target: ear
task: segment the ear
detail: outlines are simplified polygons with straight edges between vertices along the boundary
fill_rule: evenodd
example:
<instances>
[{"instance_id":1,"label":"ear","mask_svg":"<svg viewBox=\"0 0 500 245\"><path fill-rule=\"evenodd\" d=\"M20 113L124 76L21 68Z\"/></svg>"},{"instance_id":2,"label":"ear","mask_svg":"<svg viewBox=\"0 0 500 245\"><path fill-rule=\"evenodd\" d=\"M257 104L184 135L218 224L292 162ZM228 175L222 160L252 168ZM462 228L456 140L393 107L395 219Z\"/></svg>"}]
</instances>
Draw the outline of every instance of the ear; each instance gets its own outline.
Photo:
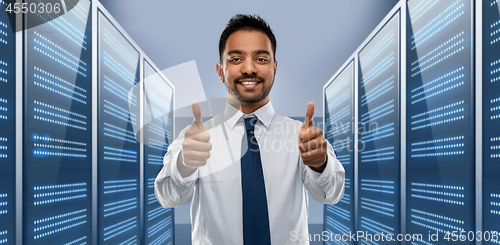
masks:
<instances>
[{"instance_id":1,"label":"ear","mask_svg":"<svg viewBox=\"0 0 500 245\"><path fill-rule=\"evenodd\" d=\"M274 64L274 75L276 75L277 69L277 67L278 61L275 61Z\"/></svg>"},{"instance_id":2,"label":"ear","mask_svg":"<svg viewBox=\"0 0 500 245\"><path fill-rule=\"evenodd\" d=\"M222 64L223 63L219 62L216 65L216 72L218 73L221 83L224 83L223 75Z\"/></svg>"}]
</instances>

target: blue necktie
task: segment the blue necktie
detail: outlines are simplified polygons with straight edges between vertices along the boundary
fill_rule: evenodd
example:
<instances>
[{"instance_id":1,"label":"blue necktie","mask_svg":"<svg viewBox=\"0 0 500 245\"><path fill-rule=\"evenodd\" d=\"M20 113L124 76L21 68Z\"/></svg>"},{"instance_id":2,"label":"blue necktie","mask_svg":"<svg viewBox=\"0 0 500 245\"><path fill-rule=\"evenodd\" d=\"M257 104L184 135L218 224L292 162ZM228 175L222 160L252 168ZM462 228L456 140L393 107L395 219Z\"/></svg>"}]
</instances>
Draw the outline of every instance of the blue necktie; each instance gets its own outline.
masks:
<instances>
[{"instance_id":1,"label":"blue necktie","mask_svg":"<svg viewBox=\"0 0 500 245\"><path fill-rule=\"evenodd\" d=\"M259 148L254 133L254 127L258 118L254 117L252 118L245 118L246 133L247 137L246 141L248 146L246 152L242 152L241 165L242 190L243 202L243 239L245 245L271 245L268 211L266 193ZM242 147L242 151L246 148ZM242 141L242 146L245 144Z\"/></svg>"}]
</instances>

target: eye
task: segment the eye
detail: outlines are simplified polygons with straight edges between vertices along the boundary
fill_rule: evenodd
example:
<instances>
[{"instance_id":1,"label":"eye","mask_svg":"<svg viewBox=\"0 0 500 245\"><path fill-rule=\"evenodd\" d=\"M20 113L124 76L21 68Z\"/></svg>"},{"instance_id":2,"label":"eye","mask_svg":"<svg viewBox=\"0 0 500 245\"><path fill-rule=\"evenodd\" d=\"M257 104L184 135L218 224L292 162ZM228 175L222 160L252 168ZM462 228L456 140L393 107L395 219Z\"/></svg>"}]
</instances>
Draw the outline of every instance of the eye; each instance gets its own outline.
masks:
<instances>
[{"instance_id":1,"label":"eye","mask_svg":"<svg viewBox=\"0 0 500 245\"><path fill-rule=\"evenodd\" d=\"M258 58L257 61L262 62L267 62L267 59L265 58Z\"/></svg>"},{"instance_id":2,"label":"eye","mask_svg":"<svg viewBox=\"0 0 500 245\"><path fill-rule=\"evenodd\" d=\"M233 62L237 62L241 60L241 59L237 57L230 58L230 61Z\"/></svg>"}]
</instances>

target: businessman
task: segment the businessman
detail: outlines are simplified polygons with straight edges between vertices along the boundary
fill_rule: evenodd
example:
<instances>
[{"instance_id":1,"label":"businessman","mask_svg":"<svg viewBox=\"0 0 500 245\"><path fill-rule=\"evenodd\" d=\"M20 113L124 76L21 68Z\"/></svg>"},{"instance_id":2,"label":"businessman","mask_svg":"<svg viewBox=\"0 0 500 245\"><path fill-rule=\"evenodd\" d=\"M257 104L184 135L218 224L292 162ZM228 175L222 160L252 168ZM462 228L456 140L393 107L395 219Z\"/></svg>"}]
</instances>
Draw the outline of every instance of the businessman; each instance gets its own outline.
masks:
<instances>
[{"instance_id":1,"label":"businessman","mask_svg":"<svg viewBox=\"0 0 500 245\"><path fill-rule=\"evenodd\" d=\"M220 37L219 48L220 61L216 66L217 72L228 93L228 102L223 113L204 123L198 103L193 101L193 123L181 131L180 135L170 146L164 158L164 166L155 181L155 193L160 204L165 207L177 207L191 202L192 241L194 245L221 244L242 244L246 245L275 244L310 244L306 241L292 241L291 234L308 234L308 197L306 189L317 202L334 205L343 197L345 171L335 156L333 149L323 136L323 132L313 124L314 103L310 102L306 107L304 123L275 113L269 98L277 69L275 36L267 23L258 16L236 15L229 22Z\"/></svg>"}]
</instances>

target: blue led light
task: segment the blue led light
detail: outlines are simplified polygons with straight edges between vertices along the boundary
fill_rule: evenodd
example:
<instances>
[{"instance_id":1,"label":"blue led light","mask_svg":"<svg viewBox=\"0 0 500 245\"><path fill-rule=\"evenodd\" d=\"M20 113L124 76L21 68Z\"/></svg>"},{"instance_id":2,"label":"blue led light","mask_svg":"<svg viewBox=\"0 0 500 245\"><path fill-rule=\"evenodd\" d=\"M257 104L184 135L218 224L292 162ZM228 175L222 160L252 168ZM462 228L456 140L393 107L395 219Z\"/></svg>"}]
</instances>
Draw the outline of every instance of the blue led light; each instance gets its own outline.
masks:
<instances>
[{"instance_id":1,"label":"blue led light","mask_svg":"<svg viewBox=\"0 0 500 245\"><path fill-rule=\"evenodd\" d=\"M417 198L440 203L444 203L458 205L463 206L464 204L463 200L465 196L464 193L464 187L462 186L441 185L426 183L419 183L411 182L411 197Z\"/></svg>"},{"instance_id":2,"label":"blue led light","mask_svg":"<svg viewBox=\"0 0 500 245\"><path fill-rule=\"evenodd\" d=\"M420 74L424 71L433 67L436 65L440 64L440 63L456 54L457 54L465 48L464 46L461 46L459 47L448 54L447 54L441 58L440 58L429 65L428 65L424 67L420 66L417 72L413 73L412 72L412 77L416 76ZM440 55L439 53L438 55Z\"/></svg>"},{"instance_id":3,"label":"blue led light","mask_svg":"<svg viewBox=\"0 0 500 245\"><path fill-rule=\"evenodd\" d=\"M150 237L163 229L167 228L171 223L172 225L172 217L168 217L162 220L161 220L155 224L148 228L147 234L149 238Z\"/></svg>"},{"instance_id":4,"label":"blue led light","mask_svg":"<svg viewBox=\"0 0 500 245\"><path fill-rule=\"evenodd\" d=\"M148 221L152 220L167 213L171 211L173 211L173 209L166 209L161 206L158 207L152 210L148 211L147 217Z\"/></svg>"},{"instance_id":5,"label":"blue led light","mask_svg":"<svg viewBox=\"0 0 500 245\"><path fill-rule=\"evenodd\" d=\"M83 237L78 238L70 242L63 244L66 245L73 245L77 244L80 245L84 245L88 243L85 241L87 238L87 236L83 236Z\"/></svg>"},{"instance_id":6,"label":"blue led light","mask_svg":"<svg viewBox=\"0 0 500 245\"><path fill-rule=\"evenodd\" d=\"M339 160L339 162L343 165L351 164L350 163L350 155L337 155L337 160Z\"/></svg>"},{"instance_id":7,"label":"blue led light","mask_svg":"<svg viewBox=\"0 0 500 245\"><path fill-rule=\"evenodd\" d=\"M345 74L339 75L339 76L336 80L335 84L335 88L339 88L337 89L328 89L325 91L326 95L326 99L329 101L328 105L334 105L338 104L331 100L335 100L338 97L337 94L342 92L344 88L352 82L352 74L347 73L347 74L343 75ZM331 106L329 110L333 109L332 108Z\"/></svg>"},{"instance_id":8,"label":"blue led light","mask_svg":"<svg viewBox=\"0 0 500 245\"><path fill-rule=\"evenodd\" d=\"M137 198L131 198L123 200L122 200L104 204L103 206L104 208L104 217L106 217L122 213L123 212L137 208L138 204Z\"/></svg>"},{"instance_id":9,"label":"blue led light","mask_svg":"<svg viewBox=\"0 0 500 245\"><path fill-rule=\"evenodd\" d=\"M390 227L379 222L377 222L371 219L362 216L361 219L361 227L362 227L372 232L374 233L372 234L382 234L382 232L387 235L388 234L395 236L394 235L394 228Z\"/></svg>"},{"instance_id":10,"label":"blue led light","mask_svg":"<svg viewBox=\"0 0 500 245\"><path fill-rule=\"evenodd\" d=\"M8 195L7 193L0 193L0 215L5 214L9 213L8 212L7 208L8 204L8 203L7 199Z\"/></svg>"},{"instance_id":11,"label":"blue led light","mask_svg":"<svg viewBox=\"0 0 500 245\"><path fill-rule=\"evenodd\" d=\"M136 152L132 150L120 149L112 147L104 146L105 152L104 150L104 155L103 159L105 160L116 161L137 162L137 152Z\"/></svg>"},{"instance_id":12,"label":"blue led light","mask_svg":"<svg viewBox=\"0 0 500 245\"><path fill-rule=\"evenodd\" d=\"M104 56L103 60L105 65L107 66L118 75L123 78L126 83L127 81L130 85L134 85L136 78L132 70L127 69L124 67L107 53L108 52L104 52Z\"/></svg>"},{"instance_id":13,"label":"blue led light","mask_svg":"<svg viewBox=\"0 0 500 245\"><path fill-rule=\"evenodd\" d=\"M87 209L82 209L76 211L65 213L60 214L46 218L34 221L35 227L33 231L36 233L39 233L34 236L34 240L48 236L85 224L87 220L86 220L88 213Z\"/></svg>"},{"instance_id":14,"label":"blue led light","mask_svg":"<svg viewBox=\"0 0 500 245\"><path fill-rule=\"evenodd\" d=\"M389 203L366 198L361 198L361 208L371 211L376 212L380 214L385 215L390 217L394 217L394 205Z\"/></svg>"},{"instance_id":15,"label":"blue led light","mask_svg":"<svg viewBox=\"0 0 500 245\"><path fill-rule=\"evenodd\" d=\"M57 21L56 23L58 23L62 28L62 29L54 24L52 21L49 21L48 24L55 29L65 37L67 38L77 45L80 48L84 50L87 50L86 44L87 44L83 36L77 37L73 37L66 32L67 28L62 26L62 24L61 23ZM64 29L66 30L61 30Z\"/></svg>"},{"instance_id":16,"label":"blue led light","mask_svg":"<svg viewBox=\"0 0 500 245\"><path fill-rule=\"evenodd\" d=\"M350 187L351 189L351 179L349 178L345 178L345 188L349 189ZM345 197L347 195L347 199L349 199L349 195L347 194L344 194Z\"/></svg>"},{"instance_id":17,"label":"blue led light","mask_svg":"<svg viewBox=\"0 0 500 245\"><path fill-rule=\"evenodd\" d=\"M122 60L129 64L131 67L135 67L137 65L137 61L136 57L132 54L123 46L122 46L120 42L116 40L116 39L108 30L104 30L104 41L118 54L123 58Z\"/></svg>"},{"instance_id":18,"label":"blue led light","mask_svg":"<svg viewBox=\"0 0 500 245\"><path fill-rule=\"evenodd\" d=\"M116 193L132 191L136 191L138 188L137 184L137 180L133 179L129 179L130 180L105 181L104 182L104 188L103 186L104 191L103 194L112 194Z\"/></svg>"},{"instance_id":19,"label":"blue led light","mask_svg":"<svg viewBox=\"0 0 500 245\"><path fill-rule=\"evenodd\" d=\"M410 14L410 17L413 22L415 22L421 17L425 15L435 4L439 2L439 0L435 0L431 1L427 0L429 1L422 1L417 4L412 10Z\"/></svg>"},{"instance_id":20,"label":"blue led light","mask_svg":"<svg viewBox=\"0 0 500 245\"><path fill-rule=\"evenodd\" d=\"M34 200L34 205L41 205L62 202L69 201L73 201L76 199L87 198L86 192L88 191L87 187L87 183L70 183L68 184L63 184L43 186L34 186L33 188L35 192L34 196L35 202Z\"/></svg>"},{"instance_id":21,"label":"blue led light","mask_svg":"<svg viewBox=\"0 0 500 245\"><path fill-rule=\"evenodd\" d=\"M329 212L334 215L341 218L349 221L350 219L350 212L346 210L336 206L331 205L327 205L329 206L326 206L326 211Z\"/></svg>"},{"instance_id":22,"label":"blue led light","mask_svg":"<svg viewBox=\"0 0 500 245\"><path fill-rule=\"evenodd\" d=\"M104 241L106 241L127 231L136 227L137 227L138 223L137 218L136 216L133 217L128 219L112 225L104 228Z\"/></svg>"},{"instance_id":23,"label":"blue led light","mask_svg":"<svg viewBox=\"0 0 500 245\"><path fill-rule=\"evenodd\" d=\"M396 39L395 40L394 34L394 30L391 30L391 32L387 33L368 53L364 58L362 62L364 66L368 66L371 62L377 60L376 58L386 50L386 48L390 47L390 45L394 43Z\"/></svg>"},{"instance_id":24,"label":"blue led light","mask_svg":"<svg viewBox=\"0 0 500 245\"><path fill-rule=\"evenodd\" d=\"M462 134L461 136L450 137L444 138L440 138L433 140L427 141L415 142L411 144L411 153L412 151L411 158L426 157L439 157L455 155L461 155L465 153L463 149L464 149L465 145L464 137ZM412 152L421 152L423 151L431 151L425 153L415 154ZM421 147L415 147L419 145Z\"/></svg>"},{"instance_id":25,"label":"blue led light","mask_svg":"<svg viewBox=\"0 0 500 245\"><path fill-rule=\"evenodd\" d=\"M163 165L163 158L164 157L155 155L149 154L148 153L147 160L148 158L147 162L148 164L159 165ZM160 150L165 150L165 148L160 148Z\"/></svg>"},{"instance_id":26,"label":"blue led light","mask_svg":"<svg viewBox=\"0 0 500 245\"><path fill-rule=\"evenodd\" d=\"M394 185L394 181L374 180L365 179L361 179L361 190L384 193L389 194L394 194L394 190L395 186Z\"/></svg>"},{"instance_id":27,"label":"blue led light","mask_svg":"<svg viewBox=\"0 0 500 245\"><path fill-rule=\"evenodd\" d=\"M331 227L338 231L337 235L338 234L349 234L350 229L346 226L342 224L330 217L327 217L327 224Z\"/></svg>"},{"instance_id":28,"label":"blue led light","mask_svg":"<svg viewBox=\"0 0 500 245\"><path fill-rule=\"evenodd\" d=\"M81 66L72 66L67 63L64 61L51 54L52 53L53 53L58 56L62 57L62 59L65 59L65 57L61 55L61 54L46 46L47 45L39 44L43 47L41 48L40 48L36 46L32 47L37 51L51 59L59 63L63 66L67 68L76 72L84 77L87 77L87 74L86 74L81 71L80 70ZM40 43L36 39L35 42ZM49 51L44 51L47 50Z\"/></svg>"},{"instance_id":29,"label":"blue led light","mask_svg":"<svg viewBox=\"0 0 500 245\"><path fill-rule=\"evenodd\" d=\"M87 96L78 92L74 91L77 90L81 92L86 93L88 92L84 89L59 77L44 70L38 67L34 66L34 70L46 76L56 80L58 81L51 84L57 85L56 84L60 87L70 92L76 93L74 94L85 98L87 98ZM48 81L48 79L45 80Z\"/></svg>"},{"instance_id":30,"label":"blue led light","mask_svg":"<svg viewBox=\"0 0 500 245\"><path fill-rule=\"evenodd\" d=\"M424 94L425 92L425 96L412 101L411 104L414 104L420 102L425 101L430 98L435 96L446 92L450 92L452 90L464 85L464 81L459 80L463 78L463 74L453 78L435 86L425 90L422 94ZM433 93L429 94L426 93L433 90L446 85L448 84L451 83L449 86Z\"/></svg>"},{"instance_id":31,"label":"blue led light","mask_svg":"<svg viewBox=\"0 0 500 245\"><path fill-rule=\"evenodd\" d=\"M364 74L361 81L361 87L365 87L366 86L376 78L395 64L395 55L396 54L392 53L385 58L377 65L369 71Z\"/></svg>"},{"instance_id":32,"label":"blue led light","mask_svg":"<svg viewBox=\"0 0 500 245\"><path fill-rule=\"evenodd\" d=\"M364 143L377 140L394 135L394 123L390 123L383 126L376 128L370 130L360 134L362 135L361 139Z\"/></svg>"},{"instance_id":33,"label":"blue led light","mask_svg":"<svg viewBox=\"0 0 500 245\"><path fill-rule=\"evenodd\" d=\"M134 134L131 132L125 129L123 129L107 123L104 123L104 131L103 135L107 136L124 141L135 143L137 142Z\"/></svg>"},{"instance_id":34,"label":"blue led light","mask_svg":"<svg viewBox=\"0 0 500 245\"><path fill-rule=\"evenodd\" d=\"M411 44L413 44L412 49L414 49L443 29L445 28L453 22L458 18L464 14L463 7L464 9L464 4L458 4L462 1L456 1L451 5L420 29L413 34ZM412 24L415 23L415 20L412 20Z\"/></svg>"},{"instance_id":35,"label":"blue led light","mask_svg":"<svg viewBox=\"0 0 500 245\"><path fill-rule=\"evenodd\" d=\"M377 150L363 151L361 153L361 158L360 162L364 163L365 162L373 162L377 161L378 162L382 161L393 160L395 156L394 146L390 146L390 147L375 149Z\"/></svg>"},{"instance_id":36,"label":"blue led light","mask_svg":"<svg viewBox=\"0 0 500 245\"><path fill-rule=\"evenodd\" d=\"M151 245L157 245L164 244L164 242L171 238L172 234L172 232L173 231L169 230L165 232L151 243ZM167 245L171 245L173 244L171 240Z\"/></svg>"},{"instance_id":37,"label":"blue led light","mask_svg":"<svg viewBox=\"0 0 500 245\"><path fill-rule=\"evenodd\" d=\"M104 100L105 104L104 105L104 112L105 112L126 122L127 123L130 119L132 123L136 123L137 119L137 116L133 113L107 100Z\"/></svg>"},{"instance_id":38,"label":"blue led light","mask_svg":"<svg viewBox=\"0 0 500 245\"><path fill-rule=\"evenodd\" d=\"M156 197L154 193L150 194L148 196L148 204L156 203L157 201Z\"/></svg>"},{"instance_id":39,"label":"blue led light","mask_svg":"<svg viewBox=\"0 0 500 245\"><path fill-rule=\"evenodd\" d=\"M364 106L372 102L376 99L391 91L394 87L394 76L393 76L382 82L377 86L369 91L364 95L361 97L361 106Z\"/></svg>"},{"instance_id":40,"label":"blue led light","mask_svg":"<svg viewBox=\"0 0 500 245\"><path fill-rule=\"evenodd\" d=\"M81 69L86 72L88 70L83 66L87 66L87 63L69 52L50 40L39 33L35 31L34 30L34 34L39 38L44 41L44 42L36 40L35 38L35 43L42 46L47 49L51 51L67 61L68 62L72 63L77 66ZM65 56L55 50L56 49L62 52L68 56ZM54 47L55 49L51 48L49 47ZM48 45L44 44L47 43Z\"/></svg>"},{"instance_id":41,"label":"blue led light","mask_svg":"<svg viewBox=\"0 0 500 245\"><path fill-rule=\"evenodd\" d=\"M114 94L123 100L135 106L137 105L137 96L133 94L129 94L128 91L105 75L104 76L104 88L110 92Z\"/></svg>"},{"instance_id":42,"label":"blue led light","mask_svg":"<svg viewBox=\"0 0 500 245\"><path fill-rule=\"evenodd\" d=\"M337 113L333 115L329 118L326 119L326 123L331 124L338 122L342 119L349 115L350 113L350 106L347 106L341 110Z\"/></svg>"},{"instance_id":43,"label":"blue led light","mask_svg":"<svg viewBox=\"0 0 500 245\"><path fill-rule=\"evenodd\" d=\"M456 54L460 51L464 49L463 44L465 40L460 36L465 35L463 31L456 35L431 51L420 57L416 60L411 63L412 67L411 72L412 70L412 77L413 77L428 69L437 64L438 64ZM423 65L432 61L438 58L438 57L442 57L430 65L424 67ZM452 42L454 41L459 38L461 39L453 43ZM427 57L431 55L434 56Z\"/></svg>"}]
</instances>

